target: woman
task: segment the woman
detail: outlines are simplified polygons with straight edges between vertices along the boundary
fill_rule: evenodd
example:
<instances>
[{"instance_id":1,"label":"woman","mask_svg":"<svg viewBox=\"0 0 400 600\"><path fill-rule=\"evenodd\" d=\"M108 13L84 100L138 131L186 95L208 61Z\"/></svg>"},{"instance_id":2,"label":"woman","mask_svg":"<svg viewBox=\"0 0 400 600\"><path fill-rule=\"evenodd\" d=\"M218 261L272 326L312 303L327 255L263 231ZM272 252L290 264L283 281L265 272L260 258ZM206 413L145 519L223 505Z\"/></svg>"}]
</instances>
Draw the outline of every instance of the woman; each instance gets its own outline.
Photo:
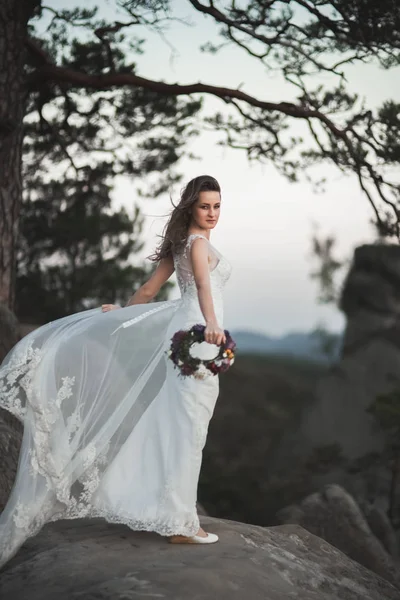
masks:
<instances>
[{"instance_id":1,"label":"woman","mask_svg":"<svg viewBox=\"0 0 400 600\"><path fill-rule=\"evenodd\" d=\"M180 378L166 354L172 335L197 323L206 324L205 341L197 350L214 354L225 337L223 327L222 289L230 274L230 265L209 242L210 232L218 222L221 203L219 183L210 176L199 176L188 183L166 226L162 242L152 258L159 263L154 274L132 297L124 309L106 303L100 308L80 312L44 325L26 336L9 352L0 368L0 406L12 412L24 423L24 432L16 479L8 502L0 518L0 565L7 561L28 537L35 535L45 523L59 519L101 516L111 522L124 523L134 530L155 531L176 543L211 543L219 540L215 534L208 534L200 528L196 507L197 487L203 449L218 393L218 375L199 380L192 377ZM175 270L181 292L179 300L152 303L150 309L146 306Z\"/></svg>"}]
</instances>

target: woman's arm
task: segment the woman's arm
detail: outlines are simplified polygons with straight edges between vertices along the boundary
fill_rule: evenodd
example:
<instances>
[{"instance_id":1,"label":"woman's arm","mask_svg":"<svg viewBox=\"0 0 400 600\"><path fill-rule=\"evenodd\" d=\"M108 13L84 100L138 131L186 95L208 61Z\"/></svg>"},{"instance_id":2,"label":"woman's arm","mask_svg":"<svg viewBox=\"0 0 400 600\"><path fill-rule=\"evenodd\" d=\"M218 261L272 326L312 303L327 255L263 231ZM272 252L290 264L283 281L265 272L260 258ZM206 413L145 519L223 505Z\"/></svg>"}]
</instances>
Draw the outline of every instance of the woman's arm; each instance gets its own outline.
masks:
<instances>
[{"instance_id":1,"label":"woman's arm","mask_svg":"<svg viewBox=\"0 0 400 600\"><path fill-rule=\"evenodd\" d=\"M208 343L219 345L226 340L224 332L218 324L214 309L211 288L211 284L208 257L208 242L202 238L196 238L192 244L191 249L191 256L192 268L198 294L200 308L203 314L206 324L206 328L204 333L205 339Z\"/></svg>"},{"instance_id":2,"label":"woman's arm","mask_svg":"<svg viewBox=\"0 0 400 600\"><path fill-rule=\"evenodd\" d=\"M172 257L161 259L157 267L151 276L131 297L125 306L130 306L130 305L147 303L155 297L164 283L168 280L174 271L174 265ZM102 311L106 312L115 308L122 308L117 305L109 304L102 304Z\"/></svg>"},{"instance_id":3,"label":"woman's arm","mask_svg":"<svg viewBox=\"0 0 400 600\"><path fill-rule=\"evenodd\" d=\"M161 259L157 267L151 276L131 297L127 303L126 306L137 304L147 303L155 297L165 282L170 278L174 271L174 265L172 256L167 258Z\"/></svg>"}]
</instances>

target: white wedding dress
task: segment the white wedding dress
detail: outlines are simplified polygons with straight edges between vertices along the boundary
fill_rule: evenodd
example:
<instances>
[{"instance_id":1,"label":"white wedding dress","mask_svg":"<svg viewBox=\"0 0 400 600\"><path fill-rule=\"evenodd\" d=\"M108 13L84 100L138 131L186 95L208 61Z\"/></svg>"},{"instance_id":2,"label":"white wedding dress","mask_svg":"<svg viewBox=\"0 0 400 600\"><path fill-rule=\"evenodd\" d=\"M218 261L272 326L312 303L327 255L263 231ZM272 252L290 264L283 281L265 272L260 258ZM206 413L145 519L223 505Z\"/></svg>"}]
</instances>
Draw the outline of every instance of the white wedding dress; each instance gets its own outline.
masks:
<instances>
[{"instance_id":1,"label":"white wedding dress","mask_svg":"<svg viewBox=\"0 0 400 600\"><path fill-rule=\"evenodd\" d=\"M172 336L178 329L187 329L197 323L204 323L190 262L190 249L197 234L189 236L185 249L173 258L182 297L177 300L130 306L104 313L98 308L80 312L43 325L23 338L7 355L0 368L0 406L16 415L23 422L24 431L16 479L6 507L0 517L0 564L4 564L18 549L28 537L35 535L47 521L86 517L103 517L110 522L123 523L135 530L155 531L162 535L194 535L200 527L196 507L198 481L203 449L219 390L218 376L211 375L202 380L191 377L181 378L166 354ZM232 271L227 260L208 242L212 293L215 311L219 324L223 326L222 290ZM198 348L215 354L216 347L203 342Z\"/></svg>"}]
</instances>

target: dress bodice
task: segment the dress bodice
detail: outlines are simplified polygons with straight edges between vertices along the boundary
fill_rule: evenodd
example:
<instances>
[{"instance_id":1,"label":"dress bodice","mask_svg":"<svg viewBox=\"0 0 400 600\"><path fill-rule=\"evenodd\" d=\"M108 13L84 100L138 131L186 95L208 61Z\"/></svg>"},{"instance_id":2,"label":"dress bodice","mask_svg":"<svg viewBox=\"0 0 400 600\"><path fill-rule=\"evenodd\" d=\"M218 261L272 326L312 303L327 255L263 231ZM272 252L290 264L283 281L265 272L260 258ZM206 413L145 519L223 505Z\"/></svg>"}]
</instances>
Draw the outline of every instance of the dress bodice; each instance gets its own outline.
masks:
<instances>
[{"instance_id":1,"label":"dress bodice","mask_svg":"<svg viewBox=\"0 0 400 600\"><path fill-rule=\"evenodd\" d=\"M190 253L191 246L194 240L199 237L206 239L209 249L209 261L210 275L212 295L216 312L222 312L222 295L223 289L231 274L231 264L212 245L206 237L199 234L189 234L185 247L179 254L174 255L174 262L178 283L184 304L188 304L192 303L198 306L198 295L193 273L191 262Z\"/></svg>"}]
</instances>

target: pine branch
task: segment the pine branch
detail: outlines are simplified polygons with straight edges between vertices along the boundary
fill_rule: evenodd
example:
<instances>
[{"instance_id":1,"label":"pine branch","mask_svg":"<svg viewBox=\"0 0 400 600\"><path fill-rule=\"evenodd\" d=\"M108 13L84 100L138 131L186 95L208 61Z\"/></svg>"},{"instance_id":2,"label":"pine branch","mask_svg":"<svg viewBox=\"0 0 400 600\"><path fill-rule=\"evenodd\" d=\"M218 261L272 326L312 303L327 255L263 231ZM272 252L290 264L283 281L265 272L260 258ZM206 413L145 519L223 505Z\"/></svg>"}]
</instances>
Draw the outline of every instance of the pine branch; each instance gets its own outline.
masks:
<instances>
[{"instance_id":1,"label":"pine branch","mask_svg":"<svg viewBox=\"0 0 400 600\"><path fill-rule=\"evenodd\" d=\"M34 88L48 81L55 83L68 83L72 86L86 89L105 90L115 87L129 86L143 88L161 94L174 96L200 94L206 94L218 97L225 101L231 99L243 101L248 105L268 111L277 111L293 118L306 119L318 119L337 137L344 140L346 136L346 132L338 127L325 115L319 111L289 102L281 102L277 103L260 100L240 90L206 84L200 82L192 84L171 84L142 77L133 73L111 73L99 75L93 75L54 65L46 64L27 77L27 81L30 87Z\"/></svg>"}]
</instances>

